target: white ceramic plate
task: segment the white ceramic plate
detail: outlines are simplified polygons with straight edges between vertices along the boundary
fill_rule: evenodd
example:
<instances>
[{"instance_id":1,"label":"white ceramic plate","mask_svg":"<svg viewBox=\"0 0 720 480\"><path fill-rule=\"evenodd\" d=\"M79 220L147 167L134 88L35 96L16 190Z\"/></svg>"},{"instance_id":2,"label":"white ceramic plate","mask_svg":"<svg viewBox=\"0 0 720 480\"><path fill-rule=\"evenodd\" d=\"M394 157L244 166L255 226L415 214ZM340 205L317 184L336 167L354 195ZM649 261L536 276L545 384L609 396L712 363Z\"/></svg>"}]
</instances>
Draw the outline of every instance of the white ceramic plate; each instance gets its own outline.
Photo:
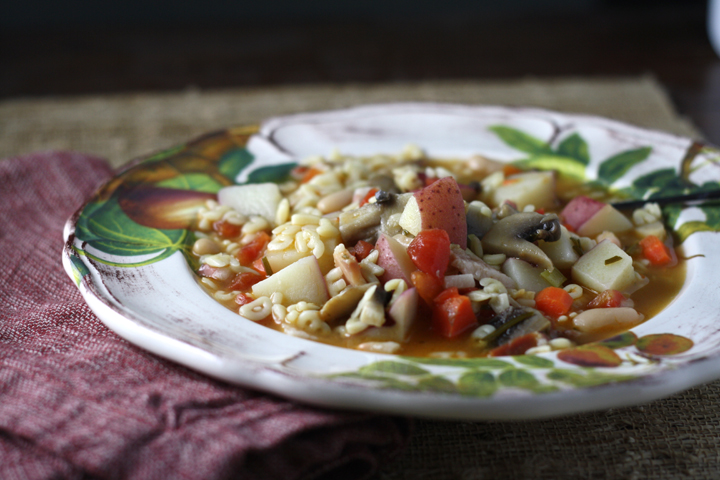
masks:
<instances>
[{"instance_id":1,"label":"white ceramic plate","mask_svg":"<svg viewBox=\"0 0 720 480\"><path fill-rule=\"evenodd\" d=\"M63 264L98 317L119 335L147 350L214 377L318 405L457 419L509 419L536 418L647 402L720 377L720 328L714 299L719 289L720 250L711 246L720 239L720 207L667 208L665 217L683 240L684 253L689 259L686 282L679 296L660 314L616 339L567 351L530 356L448 360L401 357L343 349L285 335L242 318L221 306L200 288L184 255L194 238L190 232L162 217L163 206L180 204L192 192L210 197L224 184L281 178L296 160L312 154L328 154L335 148L346 154L396 153L408 143L416 143L434 157L466 157L476 154L503 161L519 161L538 168L556 168L637 197L719 188L718 151L687 139L594 117L569 115L540 110L434 104L389 104L271 119L261 125L218 132L136 162L104 186L66 224Z\"/></svg>"}]
</instances>

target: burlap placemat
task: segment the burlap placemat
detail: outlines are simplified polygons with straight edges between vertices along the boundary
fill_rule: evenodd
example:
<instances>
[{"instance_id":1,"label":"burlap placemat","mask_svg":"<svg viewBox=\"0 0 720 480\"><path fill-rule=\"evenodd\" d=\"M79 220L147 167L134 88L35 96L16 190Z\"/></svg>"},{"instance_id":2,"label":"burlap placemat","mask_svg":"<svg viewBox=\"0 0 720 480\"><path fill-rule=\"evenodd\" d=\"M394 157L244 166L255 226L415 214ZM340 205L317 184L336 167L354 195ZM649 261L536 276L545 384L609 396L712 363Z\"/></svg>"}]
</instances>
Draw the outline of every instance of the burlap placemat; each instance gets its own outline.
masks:
<instances>
[{"instance_id":1,"label":"burlap placemat","mask_svg":"<svg viewBox=\"0 0 720 480\"><path fill-rule=\"evenodd\" d=\"M606 116L643 126L698 137L698 133L688 122L678 117L664 91L652 77L616 79L521 80L506 82L455 82L404 84L288 87L207 92L189 91L179 93L8 100L0 103L0 158L45 149L74 149L109 158L115 166L133 157L173 145L212 129L255 122L272 115L390 101L436 101L481 104L524 105ZM420 421L409 449L397 462L386 466L377 477L384 480L417 479L536 478L540 479L577 478L717 478L720 474L720 381L645 405L542 421L472 423L468 422Z\"/></svg>"},{"instance_id":2,"label":"burlap placemat","mask_svg":"<svg viewBox=\"0 0 720 480\"><path fill-rule=\"evenodd\" d=\"M586 80L581 79L541 80L528 79L503 82L443 82L400 84L290 87L203 92L192 90L176 93L6 100L0 103L0 158L48 149L68 149L92 153L108 159L116 167L131 158L174 145L211 130L256 122L270 116L307 111L341 108L359 104L404 101L429 101L497 105L526 105L568 112L596 114L651 128L691 135L696 134L691 126L677 117L664 91L652 77Z\"/></svg>"}]
</instances>

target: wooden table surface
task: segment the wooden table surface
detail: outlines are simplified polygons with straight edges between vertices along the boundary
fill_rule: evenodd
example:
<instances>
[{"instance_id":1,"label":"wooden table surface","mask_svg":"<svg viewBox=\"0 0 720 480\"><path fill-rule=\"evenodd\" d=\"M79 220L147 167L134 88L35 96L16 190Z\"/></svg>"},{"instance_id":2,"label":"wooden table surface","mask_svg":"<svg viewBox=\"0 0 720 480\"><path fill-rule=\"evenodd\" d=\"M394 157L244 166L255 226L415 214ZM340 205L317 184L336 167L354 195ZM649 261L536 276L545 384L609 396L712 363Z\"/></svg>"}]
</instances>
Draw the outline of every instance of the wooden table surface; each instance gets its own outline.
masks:
<instances>
[{"instance_id":1,"label":"wooden table surface","mask_svg":"<svg viewBox=\"0 0 720 480\"><path fill-rule=\"evenodd\" d=\"M720 144L720 61L712 49L706 34L706 9L703 3L635 2L629 7L613 1L601 8L563 14L527 14L481 18L477 16L400 21L379 19L328 21L237 23L184 26L121 26L102 28L79 27L72 29L0 29L0 99L32 96L174 90L196 87L201 89L307 83L394 82L440 79L508 79L528 77L654 75L667 89L679 113L690 118L712 143Z\"/></svg>"}]
</instances>

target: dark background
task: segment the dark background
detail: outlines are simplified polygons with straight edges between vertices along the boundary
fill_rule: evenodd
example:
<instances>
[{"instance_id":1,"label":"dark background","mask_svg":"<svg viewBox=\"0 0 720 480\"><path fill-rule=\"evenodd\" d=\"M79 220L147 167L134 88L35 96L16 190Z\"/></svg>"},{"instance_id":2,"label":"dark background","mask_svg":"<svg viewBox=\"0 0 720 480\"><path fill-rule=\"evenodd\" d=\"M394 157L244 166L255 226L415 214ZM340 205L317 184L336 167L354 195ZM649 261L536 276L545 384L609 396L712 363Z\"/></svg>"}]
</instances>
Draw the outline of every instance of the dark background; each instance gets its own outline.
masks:
<instances>
[{"instance_id":1,"label":"dark background","mask_svg":"<svg viewBox=\"0 0 720 480\"><path fill-rule=\"evenodd\" d=\"M359 83L454 79L511 79L527 77L653 75L665 86L679 112L689 117L713 143L720 144L720 63L707 38L707 2L693 0L623 1L615 0L481 1L366 0L362 2L342 2L329 0L260 2L220 0L210 1L142 1L30 0L7 2L0 16L0 99L33 96L174 90L191 87L202 89L306 83Z\"/></svg>"}]
</instances>

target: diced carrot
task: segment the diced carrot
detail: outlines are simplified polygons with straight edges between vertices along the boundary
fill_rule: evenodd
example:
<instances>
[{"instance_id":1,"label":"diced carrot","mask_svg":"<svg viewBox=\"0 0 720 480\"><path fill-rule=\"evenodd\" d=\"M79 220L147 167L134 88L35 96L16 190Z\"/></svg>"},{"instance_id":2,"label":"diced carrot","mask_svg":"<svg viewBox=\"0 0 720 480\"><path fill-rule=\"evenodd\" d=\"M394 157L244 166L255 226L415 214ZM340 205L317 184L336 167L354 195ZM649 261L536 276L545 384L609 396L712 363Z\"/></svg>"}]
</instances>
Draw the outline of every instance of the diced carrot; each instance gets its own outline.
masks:
<instances>
[{"instance_id":1,"label":"diced carrot","mask_svg":"<svg viewBox=\"0 0 720 480\"><path fill-rule=\"evenodd\" d=\"M655 235L649 235L640 241L639 244L643 250L643 255L655 266L661 266L670 263L672 260L669 250L665 244Z\"/></svg>"},{"instance_id":2,"label":"diced carrot","mask_svg":"<svg viewBox=\"0 0 720 480\"><path fill-rule=\"evenodd\" d=\"M568 292L561 288L557 287L547 287L536 294L535 299L535 307L539 310L551 317L556 318L565 315L569 312L573 302L573 299Z\"/></svg>"},{"instance_id":3,"label":"diced carrot","mask_svg":"<svg viewBox=\"0 0 720 480\"><path fill-rule=\"evenodd\" d=\"M433 312L433 326L443 336L449 338L453 338L477 324L475 316L470 300L467 296L457 294L457 288L451 288L444 291L436 297Z\"/></svg>"},{"instance_id":4,"label":"diced carrot","mask_svg":"<svg viewBox=\"0 0 720 480\"><path fill-rule=\"evenodd\" d=\"M349 249L350 253L354 255L358 261L360 261L366 258L374 248L373 244L363 240L361 240L356 243L357 244Z\"/></svg>"},{"instance_id":5,"label":"diced carrot","mask_svg":"<svg viewBox=\"0 0 720 480\"><path fill-rule=\"evenodd\" d=\"M236 237L240 234L241 230L241 226L224 221L217 221L213 223L213 230L220 236L224 238L232 238Z\"/></svg>"},{"instance_id":6,"label":"diced carrot","mask_svg":"<svg viewBox=\"0 0 720 480\"><path fill-rule=\"evenodd\" d=\"M505 176L508 176L516 174L521 173L524 171L516 166L509 164L503 166L503 172Z\"/></svg>"},{"instance_id":7,"label":"diced carrot","mask_svg":"<svg viewBox=\"0 0 720 480\"><path fill-rule=\"evenodd\" d=\"M246 266L250 265L259 258L270 240L270 236L266 232L262 231L255 235L255 237L247 244L241 247L236 256L242 266Z\"/></svg>"},{"instance_id":8,"label":"diced carrot","mask_svg":"<svg viewBox=\"0 0 720 480\"><path fill-rule=\"evenodd\" d=\"M452 287L444 290L439 294L433 300L435 304L441 304L448 299L459 295L458 289L456 287Z\"/></svg>"},{"instance_id":9,"label":"diced carrot","mask_svg":"<svg viewBox=\"0 0 720 480\"><path fill-rule=\"evenodd\" d=\"M378 190L377 188L371 188L368 192L363 198L360 202L359 205L360 207L366 204L370 201L370 199L374 197Z\"/></svg>"},{"instance_id":10,"label":"diced carrot","mask_svg":"<svg viewBox=\"0 0 720 480\"><path fill-rule=\"evenodd\" d=\"M495 357L500 356L521 355L531 348L537 346L537 337L533 332L519 337L494 349L489 352L489 356Z\"/></svg>"},{"instance_id":11,"label":"diced carrot","mask_svg":"<svg viewBox=\"0 0 720 480\"><path fill-rule=\"evenodd\" d=\"M433 305L434 299L444 290L444 281L428 273L418 270L411 274L411 280L419 295L428 305Z\"/></svg>"},{"instance_id":12,"label":"diced carrot","mask_svg":"<svg viewBox=\"0 0 720 480\"><path fill-rule=\"evenodd\" d=\"M625 299L622 293L616 290L605 290L596 296L587 306L588 309L597 308L615 308L620 307Z\"/></svg>"},{"instance_id":13,"label":"diced carrot","mask_svg":"<svg viewBox=\"0 0 720 480\"><path fill-rule=\"evenodd\" d=\"M448 233L444 230L438 229L429 229L420 231L407 248L407 252L416 267L422 271L430 274L442 280L448 267L450 259L450 241Z\"/></svg>"},{"instance_id":14,"label":"diced carrot","mask_svg":"<svg viewBox=\"0 0 720 480\"><path fill-rule=\"evenodd\" d=\"M301 181L301 183L306 183L319 174L323 171L315 168L309 168L303 175Z\"/></svg>"}]
</instances>

